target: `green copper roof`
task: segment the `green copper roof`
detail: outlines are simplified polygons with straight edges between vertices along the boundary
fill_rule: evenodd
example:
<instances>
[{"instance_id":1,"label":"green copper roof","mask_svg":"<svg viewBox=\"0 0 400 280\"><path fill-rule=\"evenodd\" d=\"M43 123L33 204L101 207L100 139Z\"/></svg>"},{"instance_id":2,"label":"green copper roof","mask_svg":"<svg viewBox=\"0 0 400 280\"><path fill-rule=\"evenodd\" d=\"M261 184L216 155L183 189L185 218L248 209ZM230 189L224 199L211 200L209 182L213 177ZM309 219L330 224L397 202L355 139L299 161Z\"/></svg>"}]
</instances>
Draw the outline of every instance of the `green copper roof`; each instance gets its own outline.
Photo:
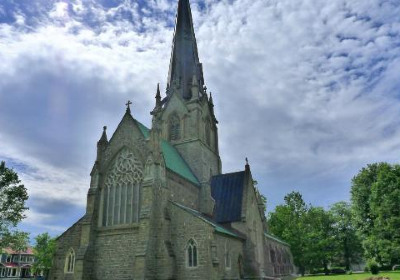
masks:
<instances>
[{"instance_id":1,"label":"green copper roof","mask_svg":"<svg viewBox=\"0 0 400 280\"><path fill-rule=\"evenodd\" d=\"M169 201L173 204L186 211L187 212L192 214L205 222L210 225L214 227L215 231L223 234L231 236L237 238L244 239L233 232L225 228L210 220L205 217L199 212L193 209L187 207L175 202Z\"/></svg>"},{"instance_id":2,"label":"green copper roof","mask_svg":"<svg viewBox=\"0 0 400 280\"><path fill-rule=\"evenodd\" d=\"M183 177L196 185L200 185L198 180L180 154L175 147L168 142L162 139L161 143L161 147L164 157L165 163L167 168ZM149 138L149 129L140 122L136 120L139 128L145 138Z\"/></svg>"},{"instance_id":3,"label":"green copper roof","mask_svg":"<svg viewBox=\"0 0 400 280\"><path fill-rule=\"evenodd\" d=\"M285 245L290 247L291 246L287 243L272 235L267 233L264 233L264 235L268 238L278 242Z\"/></svg>"},{"instance_id":4,"label":"green copper roof","mask_svg":"<svg viewBox=\"0 0 400 280\"><path fill-rule=\"evenodd\" d=\"M136 124L137 123L140 130L146 139L149 138L149 129L141 123L140 122L136 120Z\"/></svg>"},{"instance_id":5,"label":"green copper roof","mask_svg":"<svg viewBox=\"0 0 400 280\"><path fill-rule=\"evenodd\" d=\"M161 144L162 150L167 168L168 168L197 185L201 185L197 179L189 167L175 147L168 142L164 140L162 140Z\"/></svg>"}]
</instances>

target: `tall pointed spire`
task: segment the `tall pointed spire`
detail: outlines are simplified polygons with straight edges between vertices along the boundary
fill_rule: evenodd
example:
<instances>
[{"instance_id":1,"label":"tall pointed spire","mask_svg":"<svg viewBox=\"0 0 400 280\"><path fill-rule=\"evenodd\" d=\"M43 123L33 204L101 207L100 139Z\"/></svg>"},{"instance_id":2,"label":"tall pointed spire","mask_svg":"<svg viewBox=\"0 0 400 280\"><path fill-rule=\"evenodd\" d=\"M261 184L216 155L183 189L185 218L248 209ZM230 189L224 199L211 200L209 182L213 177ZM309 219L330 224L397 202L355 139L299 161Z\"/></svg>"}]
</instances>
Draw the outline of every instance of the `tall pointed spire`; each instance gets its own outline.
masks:
<instances>
[{"instance_id":1,"label":"tall pointed spire","mask_svg":"<svg viewBox=\"0 0 400 280\"><path fill-rule=\"evenodd\" d=\"M191 99L192 95L192 90L191 90L193 75L198 80L199 88L203 88L204 82L202 70L202 66L199 60L196 40L193 25L192 17L189 0L179 0L176 21L175 31L173 41L172 51L169 70L168 83L172 90L168 92L178 91L185 100Z\"/></svg>"}]
</instances>

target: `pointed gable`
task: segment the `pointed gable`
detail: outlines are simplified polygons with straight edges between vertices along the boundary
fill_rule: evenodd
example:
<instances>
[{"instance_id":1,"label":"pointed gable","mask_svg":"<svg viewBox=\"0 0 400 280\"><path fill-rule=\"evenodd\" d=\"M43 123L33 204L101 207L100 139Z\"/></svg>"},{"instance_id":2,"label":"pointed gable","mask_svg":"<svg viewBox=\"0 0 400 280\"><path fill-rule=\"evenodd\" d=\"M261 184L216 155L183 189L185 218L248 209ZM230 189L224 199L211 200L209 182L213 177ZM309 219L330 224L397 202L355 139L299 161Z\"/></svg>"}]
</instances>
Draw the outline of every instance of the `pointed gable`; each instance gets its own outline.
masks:
<instances>
[{"instance_id":1,"label":"pointed gable","mask_svg":"<svg viewBox=\"0 0 400 280\"><path fill-rule=\"evenodd\" d=\"M242 200L245 181L245 171L238 172L218 175L211 178L211 195L215 201L214 218L217 222L222 223L233 222L241 220L242 205Z\"/></svg>"}]
</instances>

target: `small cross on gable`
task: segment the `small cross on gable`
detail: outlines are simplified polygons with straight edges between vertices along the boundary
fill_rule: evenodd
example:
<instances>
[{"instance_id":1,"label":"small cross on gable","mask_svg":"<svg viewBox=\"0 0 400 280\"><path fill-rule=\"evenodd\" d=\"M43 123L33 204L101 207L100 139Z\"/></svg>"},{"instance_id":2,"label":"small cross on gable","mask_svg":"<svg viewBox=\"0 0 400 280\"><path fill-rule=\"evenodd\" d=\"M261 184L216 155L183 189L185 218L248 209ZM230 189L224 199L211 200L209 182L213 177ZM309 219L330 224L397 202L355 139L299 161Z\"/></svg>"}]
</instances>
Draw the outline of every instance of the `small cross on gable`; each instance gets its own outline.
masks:
<instances>
[{"instance_id":1,"label":"small cross on gable","mask_svg":"<svg viewBox=\"0 0 400 280\"><path fill-rule=\"evenodd\" d=\"M128 113L132 112L130 110L130 105L134 104L129 100L128 101L125 105L127 106L126 112Z\"/></svg>"}]
</instances>

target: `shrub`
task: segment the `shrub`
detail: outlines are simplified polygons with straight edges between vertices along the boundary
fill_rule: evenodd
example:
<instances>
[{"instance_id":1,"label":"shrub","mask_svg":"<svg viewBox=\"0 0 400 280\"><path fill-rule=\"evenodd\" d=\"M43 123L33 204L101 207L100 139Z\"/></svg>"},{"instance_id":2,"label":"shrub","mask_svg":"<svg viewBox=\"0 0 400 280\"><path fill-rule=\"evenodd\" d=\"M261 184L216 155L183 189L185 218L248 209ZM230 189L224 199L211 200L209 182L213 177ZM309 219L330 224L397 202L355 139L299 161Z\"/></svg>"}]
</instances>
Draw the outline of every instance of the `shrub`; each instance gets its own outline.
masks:
<instances>
[{"instance_id":1,"label":"shrub","mask_svg":"<svg viewBox=\"0 0 400 280\"><path fill-rule=\"evenodd\" d=\"M378 263L374 260L370 260L367 265L369 269L370 272L374 275L378 274L379 272L379 268Z\"/></svg>"},{"instance_id":2,"label":"shrub","mask_svg":"<svg viewBox=\"0 0 400 280\"><path fill-rule=\"evenodd\" d=\"M345 273L348 275L352 275L352 270L350 270Z\"/></svg>"}]
</instances>

